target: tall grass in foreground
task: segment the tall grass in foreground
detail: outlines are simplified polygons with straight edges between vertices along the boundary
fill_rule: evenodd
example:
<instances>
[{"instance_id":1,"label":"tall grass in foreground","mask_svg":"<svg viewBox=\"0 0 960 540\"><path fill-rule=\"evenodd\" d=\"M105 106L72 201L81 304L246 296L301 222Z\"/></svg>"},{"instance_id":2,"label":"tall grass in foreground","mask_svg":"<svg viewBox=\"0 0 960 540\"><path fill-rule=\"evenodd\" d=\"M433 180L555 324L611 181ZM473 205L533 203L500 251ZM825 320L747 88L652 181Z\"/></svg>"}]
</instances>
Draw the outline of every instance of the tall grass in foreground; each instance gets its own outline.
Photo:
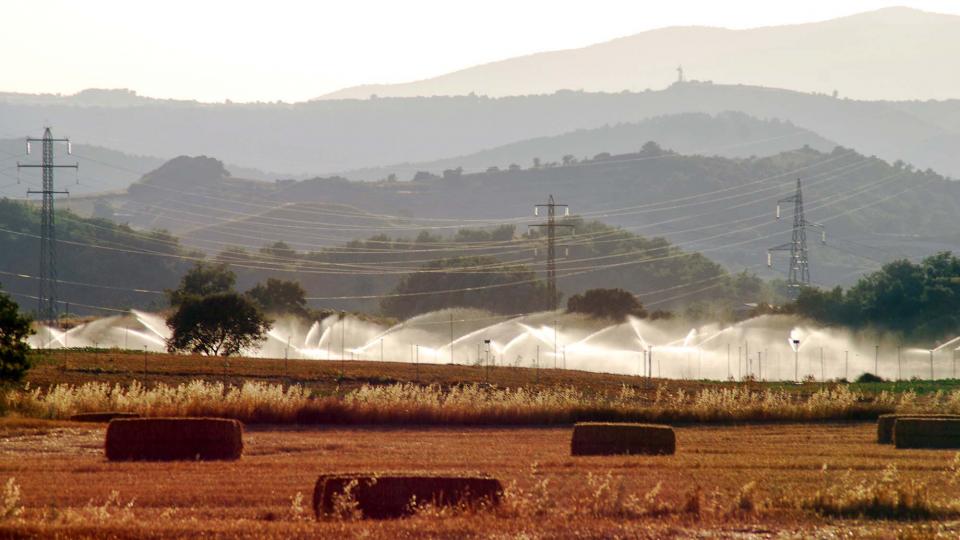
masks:
<instances>
[{"instance_id":1,"label":"tall grass in foreground","mask_svg":"<svg viewBox=\"0 0 960 540\"><path fill-rule=\"evenodd\" d=\"M880 414L898 411L960 412L960 392L932 394L921 399L911 392L897 395L885 392L868 397L845 386L826 387L806 397L771 389L758 390L747 387L704 389L695 392L669 391L661 387L651 397L625 386L615 395L588 395L570 386L539 390L492 388L475 384L446 388L411 384L367 385L338 397L315 397L303 386L249 382L236 386L197 380L176 386L160 385L148 388L137 382L125 386L96 383L10 390L3 397L6 410L26 416L59 419L81 412L106 411L134 412L147 416L212 416L234 418L249 423L517 425L560 425L583 421L632 421L690 423L753 421L797 421L873 419Z\"/></svg>"}]
</instances>

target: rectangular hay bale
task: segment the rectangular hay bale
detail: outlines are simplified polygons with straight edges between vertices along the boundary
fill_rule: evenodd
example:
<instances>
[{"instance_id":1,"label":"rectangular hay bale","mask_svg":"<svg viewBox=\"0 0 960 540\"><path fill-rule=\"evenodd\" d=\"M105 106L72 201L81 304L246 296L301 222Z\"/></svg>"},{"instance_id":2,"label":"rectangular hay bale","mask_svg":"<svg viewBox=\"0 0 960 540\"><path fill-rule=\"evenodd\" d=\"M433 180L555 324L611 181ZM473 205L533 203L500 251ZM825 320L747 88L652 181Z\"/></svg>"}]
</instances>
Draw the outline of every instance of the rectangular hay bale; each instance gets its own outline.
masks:
<instances>
[{"instance_id":1,"label":"rectangular hay bale","mask_svg":"<svg viewBox=\"0 0 960 540\"><path fill-rule=\"evenodd\" d=\"M571 455L577 456L596 455L625 455L637 454L660 455L674 454L676 450L676 439L674 431L670 426L652 424L584 422L575 424L571 442Z\"/></svg>"},{"instance_id":2,"label":"rectangular hay bale","mask_svg":"<svg viewBox=\"0 0 960 540\"><path fill-rule=\"evenodd\" d=\"M110 460L232 460L241 458L243 448L242 436L243 430L242 424L238 420L217 418L137 418L137 419L113 419L107 427L105 446L106 457Z\"/></svg>"},{"instance_id":3,"label":"rectangular hay bale","mask_svg":"<svg viewBox=\"0 0 960 540\"><path fill-rule=\"evenodd\" d=\"M897 448L916 448L947 449L960 448L960 418L898 418L894 424L894 443Z\"/></svg>"},{"instance_id":4,"label":"rectangular hay bale","mask_svg":"<svg viewBox=\"0 0 960 540\"><path fill-rule=\"evenodd\" d=\"M380 519L397 518L412 514L414 510L411 503L445 506L484 504L495 505L499 503L503 490L501 483L496 479L485 476L465 476L418 474L330 474L320 476L316 483L313 498L313 506L316 517L320 519L336 512L337 497L348 497L365 518Z\"/></svg>"},{"instance_id":5,"label":"rectangular hay bale","mask_svg":"<svg viewBox=\"0 0 960 540\"><path fill-rule=\"evenodd\" d=\"M885 414L879 416L877 422L877 442L880 444L893 444L894 440L893 432L895 421L900 418L960 418L960 415L948 414L933 414L911 413Z\"/></svg>"}]
</instances>

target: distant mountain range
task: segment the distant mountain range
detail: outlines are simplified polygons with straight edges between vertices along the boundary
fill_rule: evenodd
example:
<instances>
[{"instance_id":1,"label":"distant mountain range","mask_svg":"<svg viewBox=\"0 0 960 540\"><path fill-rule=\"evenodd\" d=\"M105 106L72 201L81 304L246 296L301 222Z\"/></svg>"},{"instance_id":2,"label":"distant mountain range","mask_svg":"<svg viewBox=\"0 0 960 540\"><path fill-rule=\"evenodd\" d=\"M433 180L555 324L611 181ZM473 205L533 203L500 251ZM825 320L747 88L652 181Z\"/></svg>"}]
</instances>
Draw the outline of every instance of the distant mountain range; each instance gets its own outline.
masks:
<instances>
[{"instance_id":1,"label":"distant mountain range","mask_svg":"<svg viewBox=\"0 0 960 540\"><path fill-rule=\"evenodd\" d=\"M121 92L120 105L79 105L64 97L31 101L20 95L17 99L0 98L1 137L13 138L36 133L48 121L56 134L70 135L76 144L97 145L130 154L153 156L210 155L227 162L233 175L255 177L238 170L242 167L284 172L301 178L397 164L447 160L532 139L558 136L578 130L641 122L655 117L683 113L704 113L714 115L728 111L740 112L761 120L780 120L830 141L892 162L901 160L948 175L960 177L960 101L915 102L857 101L762 87L685 82L660 91L633 93L594 93L563 91L554 94L493 99L473 96L422 98L383 98L371 100L330 100L293 104L203 104L191 102L138 99ZM697 150L697 133L689 133L685 149ZM110 101L101 91L97 102Z\"/></svg>"},{"instance_id":2,"label":"distant mountain range","mask_svg":"<svg viewBox=\"0 0 960 540\"><path fill-rule=\"evenodd\" d=\"M582 48L538 53L477 66L423 80L399 84L373 84L348 88L325 95L322 99L459 95L474 93L493 97L551 93L563 89L596 92L642 91L649 88L660 89L678 79L677 67L682 65L685 78L728 84L741 83L809 92L838 93L858 99L888 100L947 99L960 97L960 71L951 68L960 54L960 17L894 7L816 23L737 30L709 27L673 27L654 30Z\"/></svg>"},{"instance_id":3,"label":"distant mountain range","mask_svg":"<svg viewBox=\"0 0 960 540\"><path fill-rule=\"evenodd\" d=\"M806 146L823 151L831 151L837 145L812 132L778 120L759 120L742 113L724 112L713 116L703 113L684 113L655 117L635 123L622 123L590 129L581 129L560 135L534 138L466 155L428 162L396 164L384 167L343 172L342 175L350 179L371 180L386 178L392 174L406 180L423 171L441 174L446 170L461 169L465 172L478 172L495 169L526 168L536 159L547 165L568 163L572 160L585 160L601 154L623 154L637 151L651 141L682 154L698 154L731 157L767 156Z\"/></svg>"}]
</instances>

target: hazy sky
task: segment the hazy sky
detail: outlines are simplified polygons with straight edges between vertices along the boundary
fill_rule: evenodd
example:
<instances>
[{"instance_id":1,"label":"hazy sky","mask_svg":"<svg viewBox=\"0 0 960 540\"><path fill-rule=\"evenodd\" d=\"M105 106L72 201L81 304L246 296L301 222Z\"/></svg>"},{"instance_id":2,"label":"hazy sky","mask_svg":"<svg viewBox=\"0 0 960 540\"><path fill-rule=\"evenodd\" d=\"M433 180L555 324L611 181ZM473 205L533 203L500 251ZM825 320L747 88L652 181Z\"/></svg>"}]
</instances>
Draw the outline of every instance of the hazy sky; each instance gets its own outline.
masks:
<instances>
[{"instance_id":1,"label":"hazy sky","mask_svg":"<svg viewBox=\"0 0 960 540\"><path fill-rule=\"evenodd\" d=\"M738 28L816 21L894 5L903 5L936 12L960 14L959 0L808 0L790 3L784 0L591 0L587 1L545 0L323 0L315 1L121 0L45 0L41 2L5 2L0 11L4 23L0 36L0 91L72 93L85 88L132 88L142 95L210 101L305 100L349 85L411 81L490 61L547 50L578 47L655 28L676 25L708 25Z\"/></svg>"}]
</instances>

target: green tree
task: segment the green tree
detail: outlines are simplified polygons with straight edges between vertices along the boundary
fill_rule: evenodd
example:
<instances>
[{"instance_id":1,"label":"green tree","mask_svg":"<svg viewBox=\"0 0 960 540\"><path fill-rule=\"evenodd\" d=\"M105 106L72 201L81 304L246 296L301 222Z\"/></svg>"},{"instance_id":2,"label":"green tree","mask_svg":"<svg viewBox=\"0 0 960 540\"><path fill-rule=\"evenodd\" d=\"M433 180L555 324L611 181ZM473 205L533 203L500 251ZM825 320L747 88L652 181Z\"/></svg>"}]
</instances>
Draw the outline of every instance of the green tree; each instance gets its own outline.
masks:
<instances>
[{"instance_id":1,"label":"green tree","mask_svg":"<svg viewBox=\"0 0 960 540\"><path fill-rule=\"evenodd\" d=\"M628 315L644 319L647 315L641 303L634 294L622 289L603 289L599 288L589 290L582 294L576 294L570 297L567 303L567 311L574 313L584 313L596 317L606 318L618 321L624 321Z\"/></svg>"},{"instance_id":2,"label":"green tree","mask_svg":"<svg viewBox=\"0 0 960 540\"><path fill-rule=\"evenodd\" d=\"M266 312L271 314L303 316L307 314L305 291L298 282L270 278L264 283L259 283L245 294L255 301Z\"/></svg>"},{"instance_id":3,"label":"green tree","mask_svg":"<svg viewBox=\"0 0 960 540\"><path fill-rule=\"evenodd\" d=\"M167 292L171 306L176 307L183 303L188 297L203 297L208 295L228 292L232 290L236 281L236 275L230 270L226 264L211 264L199 262L182 277L178 288Z\"/></svg>"},{"instance_id":4,"label":"green tree","mask_svg":"<svg viewBox=\"0 0 960 540\"><path fill-rule=\"evenodd\" d=\"M926 343L931 340L954 336L960 329L960 284L956 279L960 274L960 260L947 251L927 258L918 264L905 260L899 260L886 264L878 271L864 277L846 291L838 287L828 292L810 288L803 290L796 301L788 307L797 313L827 324L839 324L856 328L870 326L902 334L908 341Z\"/></svg>"},{"instance_id":5,"label":"green tree","mask_svg":"<svg viewBox=\"0 0 960 540\"><path fill-rule=\"evenodd\" d=\"M27 353L29 349L26 338L33 333L30 323L30 319L20 314L18 305L7 295L0 292L0 381L7 382L16 382L21 380L30 366Z\"/></svg>"},{"instance_id":6,"label":"green tree","mask_svg":"<svg viewBox=\"0 0 960 540\"><path fill-rule=\"evenodd\" d=\"M167 341L167 347L170 352L188 351L210 356L218 355L227 356L239 353L242 349L255 346L264 341L271 325L255 302L236 293L229 292L202 296L188 296L183 299L176 312L166 319L166 323L173 333L172 337Z\"/></svg>"}]
</instances>

